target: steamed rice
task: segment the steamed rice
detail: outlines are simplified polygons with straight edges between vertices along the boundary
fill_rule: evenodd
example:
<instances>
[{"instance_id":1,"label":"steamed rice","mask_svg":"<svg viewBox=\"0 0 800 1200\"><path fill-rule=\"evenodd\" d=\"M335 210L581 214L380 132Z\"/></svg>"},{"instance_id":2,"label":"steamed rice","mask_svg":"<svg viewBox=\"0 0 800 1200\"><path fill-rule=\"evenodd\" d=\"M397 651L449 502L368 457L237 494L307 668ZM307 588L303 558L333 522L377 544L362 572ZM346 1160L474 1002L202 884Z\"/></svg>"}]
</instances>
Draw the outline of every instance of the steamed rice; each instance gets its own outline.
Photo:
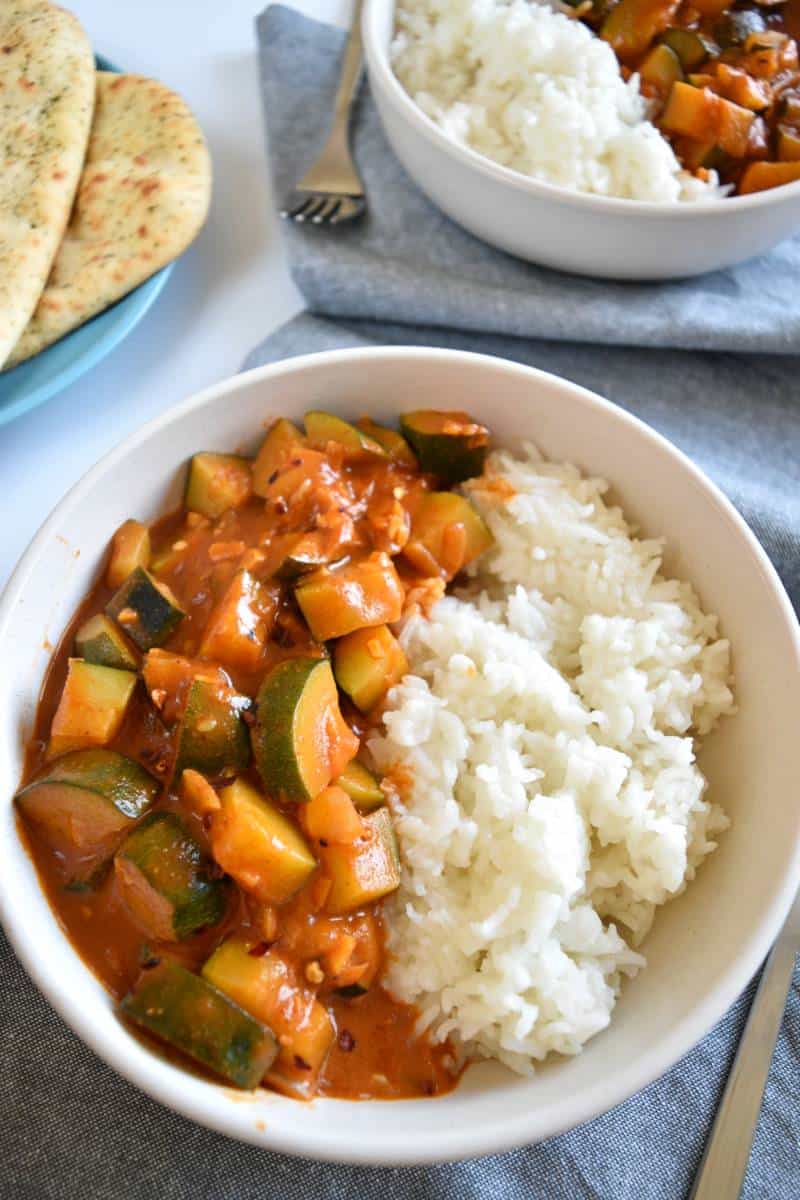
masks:
<instances>
[{"instance_id":1,"label":"steamed rice","mask_svg":"<svg viewBox=\"0 0 800 1200\"><path fill-rule=\"evenodd\" d=\"M391 61L396 75L413 100L451 138L512 169L553 185L608 196L660 202L712 199L724 194L712 172L704 182L683 171L668 141L648 118L648 104L639 92L638 75L624 82L613 49L578 21L544 4L519 0L399 0Z\"/></svg>"},{"instance_id":2,"label":"steamed rice","mask_svg":"<svg viewBox=\"0 0 800 1200\"><path fill-rule=\"evenodd\" d=\"M605 503L606 483L582 477L574 466L545 463L528 447L524 460L496 452L487 469L512 485L474 481L467 488L496 538L465 593L440 600L428 618L412 617L401 635L412 672L390 693L384 731L372 736L369 747L377 765L401 782L393 805L403 861L402 886L387 905L388 988L401 999L418 1004L436 1040L451 1036L464 1054L496 1057L522 1073L550 1052L573 1053L608 1023L622 980L645 964L637 947L650 927L656 908L684 889L728 822L718 806L705 797L705 781L695 761L696 741L733 709L727 641L718 638L716 617L704 614L690 585L660 575L661 542L635 539L620 510Z\"/></svg>"}]
</instances>

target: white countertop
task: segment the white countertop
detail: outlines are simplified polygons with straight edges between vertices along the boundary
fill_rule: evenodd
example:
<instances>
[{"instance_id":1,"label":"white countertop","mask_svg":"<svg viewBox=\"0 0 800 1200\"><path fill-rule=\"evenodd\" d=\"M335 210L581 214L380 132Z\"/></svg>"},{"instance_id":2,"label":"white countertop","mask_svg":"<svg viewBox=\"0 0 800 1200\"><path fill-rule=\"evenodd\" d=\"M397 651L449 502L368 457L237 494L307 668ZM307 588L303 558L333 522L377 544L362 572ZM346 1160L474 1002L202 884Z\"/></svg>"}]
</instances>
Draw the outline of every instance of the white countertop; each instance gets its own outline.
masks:
<instances>
[{"instance_id":1,"label":"white countertop","mask_svg":"<svg viewBox=\"0 0 800 1200\"><path fill-rule=\"evenodd\" d=\"M288 275L270 188L258 83L254 19L267 0L66 0L60 0L80 17L96 49L124 68L157 78L181 93L195 112L209 141L214 167L214 194L210 218L199 238L177 265L162 295L134 332L97 367L47 403L0 430L0 469L6 499L0 537L0 589L38 527L60 498L87 469L130 432L182 398L237 371L251 347L303 306ZM346 22L348 0L292 0L295 6L324 20Z\"/></svg>"}]
</instances>

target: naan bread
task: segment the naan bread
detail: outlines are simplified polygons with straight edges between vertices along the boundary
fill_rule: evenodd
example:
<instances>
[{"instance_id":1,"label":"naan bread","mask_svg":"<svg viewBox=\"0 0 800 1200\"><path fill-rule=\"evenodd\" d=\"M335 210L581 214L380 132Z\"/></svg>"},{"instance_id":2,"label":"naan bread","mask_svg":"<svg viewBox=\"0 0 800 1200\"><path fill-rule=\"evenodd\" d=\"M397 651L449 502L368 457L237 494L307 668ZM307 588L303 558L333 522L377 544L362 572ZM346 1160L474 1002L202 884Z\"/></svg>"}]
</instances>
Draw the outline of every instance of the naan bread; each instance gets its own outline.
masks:
<instances>
[{"instance_id":1,"label":"naan bread","mask_svg":"<svg viewBox=\"0 0 800 1200\"><path fill-rule=\"evenodd\" d=\"M95 91L95 67L91 46L77 18L45 0L0 0L0 365L4 362L30 319L44 287L66 227L81 172L90 132Z\"/></svg>"},{"instance_id":2,"label":"naan bread","mask_svg":"<svg viewBox=\"0 0 800 1200\"><path fill-rule=\"evenodd\" d=\"M200 230L208 211L211 181L210 159L201 130L183 100L163 85L141 76L98 72L95 113L85 165L71 220L44 291L31 320L5 365L9 368L34 355L124 296L183 252Z\"/></svg>"}]
</instances>

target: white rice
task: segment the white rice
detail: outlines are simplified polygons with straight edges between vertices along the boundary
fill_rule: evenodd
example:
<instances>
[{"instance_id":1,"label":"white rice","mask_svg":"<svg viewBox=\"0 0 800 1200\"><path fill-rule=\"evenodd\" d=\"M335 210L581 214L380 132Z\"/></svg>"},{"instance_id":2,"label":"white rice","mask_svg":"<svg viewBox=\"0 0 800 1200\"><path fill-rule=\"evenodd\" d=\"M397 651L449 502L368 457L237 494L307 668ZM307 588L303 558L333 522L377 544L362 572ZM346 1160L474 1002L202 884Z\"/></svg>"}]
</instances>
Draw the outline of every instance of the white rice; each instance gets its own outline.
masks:
<instances>
[{"instance_id":1,"label":"white rice","mask_svg":"<svg viewBox=\"0 0 800 1200\"><path fill-rule=\"evenodd\" d=\"M605 482L582 477L576 467L546 463L528 446L525 460L496 452L488 469L509 481L516 493L507 501L478 481L468 488L496 538L467 593L439 601L429 619L412 617L402 635L412 672L391 693L383 732L372 736L369 749L381 770L409 772L394 806L403 863L402 884L387 910L390 990L418 1006L437 1040L450 1035L466 1054L496 1057L522 1073L550 1052L573 1053L608 1023L623 976L635 973L646 961L634 948L648 931L656 908L683 890L728 823L721 810L704 798L705 781L695 762L696 744L732 706L728 642L717 637L717 618L704 614L690 585L660 575L661 542L635 539L620 510L604 503Z\"/></svg>"},{"instance_id":2,"label":"white rice","mask_svg":"<svg viewBox=\"0 0 800 1200\"><path fill-rule=\"evenodd\" d=\"M515 171L554 185L600 195L660 202L712 199L725 194L713 173L707 183L683 171L668 141L648 119L648 104L639 92L638 75L624 82L613 49L580 22L544 4L519 0L400 0L396 12L396 32L391 54L395 74L414 101L452 139Z\"/></svg>"}]
</instances>

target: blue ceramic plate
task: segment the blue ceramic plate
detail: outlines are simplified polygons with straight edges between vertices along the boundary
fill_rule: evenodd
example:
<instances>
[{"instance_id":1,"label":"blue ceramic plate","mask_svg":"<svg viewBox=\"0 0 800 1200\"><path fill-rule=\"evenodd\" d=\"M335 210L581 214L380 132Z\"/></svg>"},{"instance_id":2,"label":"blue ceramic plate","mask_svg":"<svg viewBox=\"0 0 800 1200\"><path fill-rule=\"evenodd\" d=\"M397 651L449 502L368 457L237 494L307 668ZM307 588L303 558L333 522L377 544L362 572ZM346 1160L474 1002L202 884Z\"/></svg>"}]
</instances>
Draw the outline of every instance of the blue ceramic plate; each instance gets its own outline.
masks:
<instances>
[{"instance_id":1,"label":"blue ceramic plate","mask_svg":"<svg viewBox=\"0 0 800 1200\"><path fill-rule=\"evenodd\" d=\"M0 374L0 426L35 408L74 382L98 363L118 345L138 323L158 297L174 265L170 264L119 301L42 352L7 373ZM121 70L100 56L96 56L97 69L115 71Z\"/></svg>"}]
</instances>

